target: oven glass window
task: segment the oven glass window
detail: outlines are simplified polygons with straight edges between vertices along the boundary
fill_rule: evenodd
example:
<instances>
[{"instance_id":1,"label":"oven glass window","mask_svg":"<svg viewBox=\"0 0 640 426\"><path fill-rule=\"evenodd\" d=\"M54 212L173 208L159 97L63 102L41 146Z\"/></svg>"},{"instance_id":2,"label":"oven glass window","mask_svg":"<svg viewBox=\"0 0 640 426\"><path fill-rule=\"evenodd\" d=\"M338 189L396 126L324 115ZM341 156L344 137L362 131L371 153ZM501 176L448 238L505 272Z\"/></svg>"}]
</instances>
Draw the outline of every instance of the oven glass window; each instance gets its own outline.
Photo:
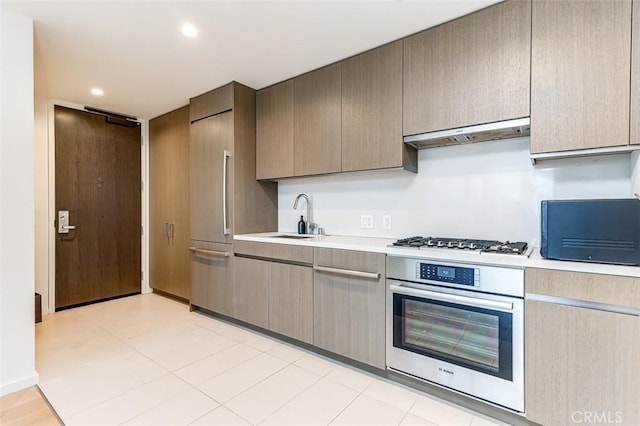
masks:
<instances>
[{"instance_id":1,"label":"oven glass window","mask_svg":"<svg viewBox=\"0 0 640 426\"><path fill-rule=\"evenodd\" d=\"M508 380L512 380L512 315L505 312L398 294L394 294L394 346Z\"/></svg>"}]
</instances>

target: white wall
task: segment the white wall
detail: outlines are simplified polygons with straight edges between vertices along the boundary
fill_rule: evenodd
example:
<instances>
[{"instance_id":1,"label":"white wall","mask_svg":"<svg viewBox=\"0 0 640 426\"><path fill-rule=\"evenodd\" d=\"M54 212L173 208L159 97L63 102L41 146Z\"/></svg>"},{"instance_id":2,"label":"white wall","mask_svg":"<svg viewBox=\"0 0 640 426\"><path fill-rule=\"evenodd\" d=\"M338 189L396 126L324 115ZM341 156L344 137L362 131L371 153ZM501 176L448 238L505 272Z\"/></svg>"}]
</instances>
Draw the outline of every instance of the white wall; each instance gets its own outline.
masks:
<instances>
[{"instance_id":1,"label":"white wall","mask_svg":"<svg viewBox=\"0 0 640 426\"><path fill-rule=\"evenodd\" d=\"M49 183L48 148L48 83L45 78L40 50L37 43L34 43L34 164L35 226L35 291L42 296L42 311L43 315L48 313L49 299L49 266L48 237L51 229L48 210L48 187Z\"/></svg>"},{"instance_id":2,"label":"white wall","mask_svg":"<svg viewBox=\"0 0 640 426\"><path fill-rule=\"evenodd\" d=\"M29 19L9 12L0 7L0 234L0 396L38 383L38 376L35 370L34 288L34 179L33 142L34 138L33 55L33 22Z\"/></svg>"},{"instance_id":3,"label":"white wall","mask_svg":"<svg viewBox=\"0 0 640 426\"><path fill-rule=\"evenodd\" d=\"M543 199L630 197L631 164L628 155L607 156L543 162L533 166L530 162L528 138L419 150L419 173L389 172L370 174L350 174L322 177L285 180L279 182L279 232L296 232L299 215L305 213L305 206L302 202L297 212L291 208L297 194L303 192L312 197L314 220L330 234L397 238L415 235L527 241L535 243L539 238L539 202ZM374 214L374 230L360 229L360 214ZM382 218L386 213L392 215L392 231L382 230Z\"/></svg>"}]
</instances>

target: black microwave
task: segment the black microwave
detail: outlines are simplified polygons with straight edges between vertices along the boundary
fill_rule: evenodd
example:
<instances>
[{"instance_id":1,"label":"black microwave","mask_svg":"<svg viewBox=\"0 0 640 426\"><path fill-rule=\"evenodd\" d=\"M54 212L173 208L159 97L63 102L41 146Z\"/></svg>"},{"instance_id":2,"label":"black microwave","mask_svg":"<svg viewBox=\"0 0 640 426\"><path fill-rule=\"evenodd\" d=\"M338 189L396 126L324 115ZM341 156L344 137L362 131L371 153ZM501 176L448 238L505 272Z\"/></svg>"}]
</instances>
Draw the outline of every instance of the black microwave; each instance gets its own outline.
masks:
<instances>
[{"instance_id":1,"label":"black microwave","mask_svg":"<svg viewBox=\"0 0 640 426\"><path fill-rule=\"evenodd\" d=\"M630 265L640 265L640 199L601 199L597 200L546 200L541 203L541 256L550 259Z\"/></svg>"}]
</instances>

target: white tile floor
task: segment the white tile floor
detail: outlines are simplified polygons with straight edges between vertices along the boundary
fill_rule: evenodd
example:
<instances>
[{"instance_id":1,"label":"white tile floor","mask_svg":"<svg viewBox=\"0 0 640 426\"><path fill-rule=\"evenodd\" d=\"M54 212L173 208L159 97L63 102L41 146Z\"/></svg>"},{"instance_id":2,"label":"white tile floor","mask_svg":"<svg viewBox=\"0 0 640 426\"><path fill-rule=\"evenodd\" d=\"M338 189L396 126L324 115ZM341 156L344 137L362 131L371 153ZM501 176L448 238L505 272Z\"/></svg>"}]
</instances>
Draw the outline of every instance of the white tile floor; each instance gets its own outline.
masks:
<instances>
[{"instance_id":1,"label":"white tile floor","mask_svg":"<svg viewBox=\"0 0 640 426\"><path fill-rule=\"evenodd\" d=\"M187 306L154 294L146 294L50 314L36 328L36 356L41 388L66 425L126 424L131 425L306 425L443 425L487 426L504 424L482 415L415 391L249 330L190 311Z\"/></svg>"}]
</instances>

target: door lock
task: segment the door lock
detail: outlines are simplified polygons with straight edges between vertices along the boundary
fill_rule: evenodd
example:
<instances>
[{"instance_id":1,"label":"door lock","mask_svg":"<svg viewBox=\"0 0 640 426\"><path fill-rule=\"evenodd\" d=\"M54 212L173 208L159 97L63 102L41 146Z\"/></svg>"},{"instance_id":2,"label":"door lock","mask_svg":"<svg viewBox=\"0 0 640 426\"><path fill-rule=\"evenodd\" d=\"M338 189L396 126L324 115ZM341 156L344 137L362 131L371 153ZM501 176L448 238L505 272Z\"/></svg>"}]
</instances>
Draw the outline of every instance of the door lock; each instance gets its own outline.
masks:
<instances>
[{"instance_id":1,"label":"door lock","mask_svg":"<svg viewBox=\"0 0 640 426\"><path fill-rule=\"evenodd\" d=\"M59 211L58 212L58 233L61 234L68 234L70 230L75 230L77 226L71 225L69 225L69 211L61 210Z\"/></svg>"}]
</instances>

